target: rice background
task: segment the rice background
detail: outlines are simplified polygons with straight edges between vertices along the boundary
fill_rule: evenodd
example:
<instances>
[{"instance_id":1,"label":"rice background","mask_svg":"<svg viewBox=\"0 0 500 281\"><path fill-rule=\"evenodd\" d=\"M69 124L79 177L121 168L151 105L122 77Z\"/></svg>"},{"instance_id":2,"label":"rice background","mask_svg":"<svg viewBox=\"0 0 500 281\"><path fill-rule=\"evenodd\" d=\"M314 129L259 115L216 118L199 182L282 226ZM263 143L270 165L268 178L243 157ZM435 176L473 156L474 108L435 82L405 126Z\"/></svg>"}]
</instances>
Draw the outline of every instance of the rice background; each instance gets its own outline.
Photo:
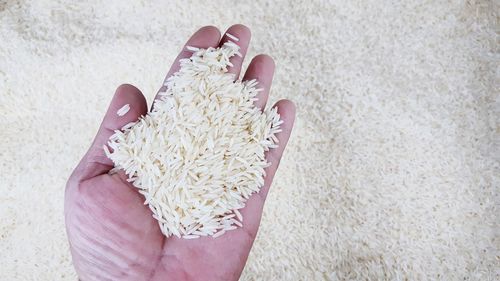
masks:
<instances>
[{"instance_id":1,"label":"rice background","mask_svg":"<svg viewBox=\"0 0 500 281\"><path fill-rule=\"evenodd\" d=\"M90 144L115 89L120 83L131 83L139 87L151 101L171 63L190 34L203 25L217 25L222 31L234 23L243 23L251 28L253 35L249 57L264 52L274 57L277 65L271 101L288 97L299 106L296 126L267 201L260 231L241 280L498 280L500 273L500 203L500 122L498 29L498 1L212 1L69 1L0 1L0 127L0 280L75 280L66 238L63 219L64 185L70 173Z\"/></svg>"}]
</instances>

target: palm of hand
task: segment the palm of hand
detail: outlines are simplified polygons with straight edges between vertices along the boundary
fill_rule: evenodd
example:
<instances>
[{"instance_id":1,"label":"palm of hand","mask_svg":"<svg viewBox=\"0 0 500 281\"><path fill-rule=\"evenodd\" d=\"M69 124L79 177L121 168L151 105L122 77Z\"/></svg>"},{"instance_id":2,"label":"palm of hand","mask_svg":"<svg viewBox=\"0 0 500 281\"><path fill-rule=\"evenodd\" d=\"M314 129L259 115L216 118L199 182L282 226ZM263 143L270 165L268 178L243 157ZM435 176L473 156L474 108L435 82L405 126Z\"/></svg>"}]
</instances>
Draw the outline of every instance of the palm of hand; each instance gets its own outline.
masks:
<instances>
[{"instance_id":1,"label":"palm of hand","mask_svg":"<svg viewBox=\"0 0 500 281\"><path fill-rule=\"evenodd\" d=\"M165 238L147 205L143 205L144 199L131 184L126 181L126 176L121 172L111 175L107 173L113 166L110 160L103 155L102 146L113 132L147 112L146 102L139 90L129 84L118 88L93 144L71 176L66 188L65 205L66 226L75 268L81 280L237 280L242 271L258 229L264 201L292 127L295 109L290 101L281 101L276 105L284 121L282 133L278 134L281 146L267 154L267 158L273 164L268 169L265 184L260 193L253 195L241 211L244 218L243 227L229 232L218 238L206 237L190 240L173 237ZM260 107L265 106L274 68L272 60L266 56L257 56L250 65L244 79L257 79L264 89L256 105ZM193 35L187 44L203 48L219 45L219 31L212 27L204 27ZM227 31L240 38L239 44L243 55L246 51L250 36L249 29L240 25L235 25ZM123 117L116 116L116 110L128 102L132 109ZM238 76L243 58L236 58L230 71ZM177 70L179 63L174 63L167 77ZM190 55L182 51L177 60Z\"/></svg>"}]
</instances>

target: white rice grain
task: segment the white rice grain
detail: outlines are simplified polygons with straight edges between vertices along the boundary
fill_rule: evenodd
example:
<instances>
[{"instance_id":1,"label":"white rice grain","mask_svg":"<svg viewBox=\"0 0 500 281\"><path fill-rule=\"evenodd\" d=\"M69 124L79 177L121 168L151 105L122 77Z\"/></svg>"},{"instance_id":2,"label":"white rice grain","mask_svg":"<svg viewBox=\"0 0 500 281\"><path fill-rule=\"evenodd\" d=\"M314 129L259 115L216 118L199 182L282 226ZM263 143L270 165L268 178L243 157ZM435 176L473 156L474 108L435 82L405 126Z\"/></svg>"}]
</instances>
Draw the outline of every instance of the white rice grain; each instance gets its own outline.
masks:
<instances>
[{"instance_id":1,"label":"white rice grain","mask_svg":"<svg viewBox=\"0 0 500 281\"><path fill-rule=\"evenodd\" d=\"M229 33L226 33L226 36L233 40L237 42L240 41L238 40L240 39L235 36Z\"/></svg>"},{"instance_id":2,"label":"white rice grain","mask_svg":"<svg viewBox=\"0 0 500 281\"><path fill-rule=\"evenodd\" d=\"M240 212L236 209L234 209L234 213L240 222L243 222L243 217Z\"/></svg>"},{"instance_id":3,"label":"white rice grain","mask_svg":"<svg viewBox=\"0 0 500 281\"><path fill-rule=\"evenodd\" d=\"M225 234L226 231L224 230L222 230L218 232L213 235L212 237L215 238L222 236L224 234Z\"/></svg>"},{"instance_id":4,"label":"white rice grain","mask_svg":"<svg viewBox=\"0 0 500 281\"><path fill-rule=\"evenodd\" d=\"M130 110L130 106L129 104L125 104L124 106L120 108L117 112L117 115L121 117L122 116L123 116Z\"/></svg>"},{"instance_id":5,"label":"white rice grain","mask_svg":"<svg viewBox=\"0 0 500 281\"><path fill-rule=\"evenodd\" d=\"M200 50L199 48L191 46L186 46L186 49L193 52L196 52Z\"/></svg>"}]
</instances>

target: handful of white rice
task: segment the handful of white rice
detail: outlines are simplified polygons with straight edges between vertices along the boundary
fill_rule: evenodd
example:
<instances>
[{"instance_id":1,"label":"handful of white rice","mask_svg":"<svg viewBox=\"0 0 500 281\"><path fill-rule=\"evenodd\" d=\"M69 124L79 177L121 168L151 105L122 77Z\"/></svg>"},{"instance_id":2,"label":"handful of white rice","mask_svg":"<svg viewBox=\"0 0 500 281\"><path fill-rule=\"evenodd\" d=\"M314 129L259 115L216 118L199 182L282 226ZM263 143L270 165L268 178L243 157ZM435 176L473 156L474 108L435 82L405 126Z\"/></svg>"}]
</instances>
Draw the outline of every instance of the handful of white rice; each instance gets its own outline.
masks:
<instances>
[{"instance_id":1,"label":"handful of white rice","mask_svg":"<svg viewBox=\"0 0 500 281\"><path fill-rule=\"evenodd\" d=\"M275 108L264 112L253 105L259 90L256 81L235 81L235 76L227 72L231 56L240 55L238 46L233 42L228 42L219 48L200 49L188 47L193 53L191 58L181 60L181 69L164 83L167 89L156 102L152 111L135 122L128 124L111 136L108 144L112 152L105 146L106 155L115 163L115 169L123 169L131 182L144 196L160 226L162 232L168 237L172 235L189 239L204 236L219 236L230 230L242 227L243 218L238 210L244 207L247 199L254 193L258 192L264 183L265 169L269 164L265 158L265 151L277 147L276 135L282 122Z\"/></svg>"}]
</instances>

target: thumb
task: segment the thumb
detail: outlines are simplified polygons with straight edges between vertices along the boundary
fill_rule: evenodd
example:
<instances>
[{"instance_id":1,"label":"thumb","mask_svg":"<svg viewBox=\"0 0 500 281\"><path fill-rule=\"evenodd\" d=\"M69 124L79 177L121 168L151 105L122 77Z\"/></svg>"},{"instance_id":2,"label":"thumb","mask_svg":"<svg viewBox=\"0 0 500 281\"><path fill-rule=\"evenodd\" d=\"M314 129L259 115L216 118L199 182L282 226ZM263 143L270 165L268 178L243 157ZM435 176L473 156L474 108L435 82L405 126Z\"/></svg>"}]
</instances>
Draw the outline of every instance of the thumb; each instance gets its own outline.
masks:
<instances>
[{"instance_id":1,"label":"thumb","mask_svg":"<svg viewBox=\"0 0 500 281\"><path fill-rule=\"evenodd\" d=\"M76 180L81 181L106 173L113 168L113 163L105 154L103 148L115 130L119 130L125 125L131 122L137 121L139 117L147 113L147 102L140 90L133 86L128 84L124 84L118 87L105 115L97 134L90 148L73 173L72 177L76 177ZM129 107L128 111L125 109Z\"/></svg>"}]
</instances>

